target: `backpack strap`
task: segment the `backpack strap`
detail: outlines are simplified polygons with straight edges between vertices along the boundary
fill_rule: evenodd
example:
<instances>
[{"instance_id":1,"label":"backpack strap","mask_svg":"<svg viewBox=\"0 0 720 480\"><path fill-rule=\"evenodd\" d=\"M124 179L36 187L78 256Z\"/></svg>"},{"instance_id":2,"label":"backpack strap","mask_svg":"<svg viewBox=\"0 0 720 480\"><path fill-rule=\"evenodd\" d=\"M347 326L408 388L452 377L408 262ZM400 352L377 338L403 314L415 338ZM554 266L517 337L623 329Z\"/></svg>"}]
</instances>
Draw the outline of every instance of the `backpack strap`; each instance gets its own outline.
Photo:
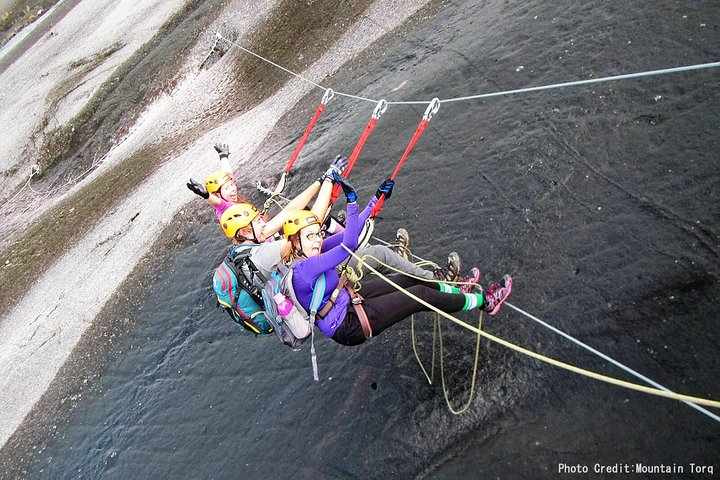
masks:
<instances>
[{"instance_id":1,"label":"backpack strap","mask_svg":"<svg viewBox=\"0 0 720 480\"><path fill-rule=\"evenodd\" d=\"M326 285L326 278L325 273L322 273L317 279L313 288L313 294L311 299L310 308L310 313L317 314L319 307L322 302L323 297L325 293Z\"/></svg>"},{"instance_id":2,"label":"backpack strap","mask_svg":"<svg viewBox=\"0 0 720 480\"><path fill-rule=\"evenodd\" d=\"M262 327L254 321L254 317L263 312L261 311L257 312L249 316L238 307L237 298L233 297L232 292L232 288L230 288L230 276L234 274L240 284L241 282L240 278L225 261L218 267L217 271L220 275L221 280L223 284L223 290L227 291L230 298L230 304L222 302L218 298L218 303L224 307L228 312L233 320L239 325L253 333L258 334L262 331Z\"/></svg>"},{"instance_id":3,"label":"backpack strap","mask_svg":"<svg viewBox=\"0 0 720 480\"><path fill-rule=\"evenodd\" d=\"M252 279L248 279L242 269L242 265L246 265L251 275L255 275L261 280L263 284L267 281L254 264L249 258L252 252L253 247L259 246L259 244L247 244L234 247L227 256L228 264L237 278L241 288L247 292L251 296L258 306L262 306L263 302L260 290L253 284Z\"/></svg>"},{"instance_id":4,"label":"backpack strap","mask_svg":"<svg viewBox=\"0 0 720 480\"><path fill-rule=\"evenodd\" d=\"M314 345L314 332L315 320L319 306L322 302L323 297L325 293L326 283L325 273L322 273L317 279L314 286L310 306L310 311L309 320L311 324L311 359L312 363L314 380L319 382L319 378L316 353Z\"/></svg>"}]
</instances>

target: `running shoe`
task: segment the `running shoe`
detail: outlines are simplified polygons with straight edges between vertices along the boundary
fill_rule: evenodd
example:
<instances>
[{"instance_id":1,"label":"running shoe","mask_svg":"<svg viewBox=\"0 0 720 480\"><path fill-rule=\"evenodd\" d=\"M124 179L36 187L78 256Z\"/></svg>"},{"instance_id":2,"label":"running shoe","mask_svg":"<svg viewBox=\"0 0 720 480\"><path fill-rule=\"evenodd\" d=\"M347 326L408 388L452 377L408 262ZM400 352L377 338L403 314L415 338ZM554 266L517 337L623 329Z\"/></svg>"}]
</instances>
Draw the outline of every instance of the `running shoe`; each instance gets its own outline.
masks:
<instances>
[{"instance_id":1,"label":"running shoe","mask_svg":"<svg viewBox=\"0 0 720 480\"><path fill-rule=\"evenodd\" d=\"M469 275L463 276L458 281L464 283L458 286L462 293L472 293L479 281L481 274L480 270L476 267L473 267L471 270Z\"/></svg>"},{"instance_id":2,"label":"running shoe","mask_svg":"<svg viewBox=\"0 0 720 480\"><path fill-rule=\"evenodd\" d=\"M446 267L442 268L439 267L434 270L434 279L437 280L449 282L454 282L460 277L461 262L459 254L456 252L451 252L448 256L448 261Z\"/></svg>"},{"instance_id":3,"label":"running shoe","mask_svg":"<svg viewBox=\"0 0 720 480\"><path fill-rule=\"evenodd\" d=\"M392 248L400 255L406 259L409 259L409 247L410 243L409 234L407 230L403 228L398 228L396 235L396 246Z\"/></svg>"},{"instance_id":4,"label":"running shoe","mask_svg":"<svg viewBox=\"0 0 720 480\"><path fill-rule=\"evenodd\" d=\"M490 315L493 316L497 314L501 306L511 293L512 287L512 279L509 275L505 275L501 282L492 284L488 289L484 291L484 303L481 308Z\"/></svg>"}]
</instances>

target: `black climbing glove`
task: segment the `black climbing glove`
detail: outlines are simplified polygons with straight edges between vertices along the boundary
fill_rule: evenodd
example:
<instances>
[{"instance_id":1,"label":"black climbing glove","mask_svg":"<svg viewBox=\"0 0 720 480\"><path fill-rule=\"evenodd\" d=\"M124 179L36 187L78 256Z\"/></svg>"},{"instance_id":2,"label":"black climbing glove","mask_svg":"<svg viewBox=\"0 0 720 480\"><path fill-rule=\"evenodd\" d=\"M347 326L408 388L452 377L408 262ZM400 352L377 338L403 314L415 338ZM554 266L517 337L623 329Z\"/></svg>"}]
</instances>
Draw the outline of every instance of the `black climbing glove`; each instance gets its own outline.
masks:
<instances>
[{"instance_id":1,"label":"black climbing glove","mask_svg":"<svg viewBox=\"0 0 720 480\"><path fill-rule=\"evenodd\" d=\"M390 199L395 182L390 179L386 179L379 187L375 194L376 198L380 199L383 194L385 195L385 199Z\"/></svg>"},{"instance_id":2,"label":"black climbing glove","mask_svg":"<svg viewBox=\"0 0 720 480\"><path fill-rule=\"evenodd\" d=\"M346 179L339 175L337 172L333 171L332 174L334 179L336 183L340 185L347 199L347 203L354 203L357 199L357 195L354 188L348 183Z\"/></svg>"},{"instance_id":3,"label":"black climbing glove","mask_svg":"<svg viewBox=\"0 0 720 480\"><path fill-rule=\"evenodd\" d=\"M194 193L207 200L209 198L209 194L206 189L204 185L195 180L191 178L185 185Z\"/></svg>"},{"instance_id":4,"label":"black climbing glove","mask_svg":"<svg viewBox=\"0 0 720 480\"><path fill-rule=\"evenodd\" d=\"M227 144L223 143L215 143L214 148L219 155L220 159L228 157L230 153L229 151L229 147Z\"/></svg>"}]
</instances>

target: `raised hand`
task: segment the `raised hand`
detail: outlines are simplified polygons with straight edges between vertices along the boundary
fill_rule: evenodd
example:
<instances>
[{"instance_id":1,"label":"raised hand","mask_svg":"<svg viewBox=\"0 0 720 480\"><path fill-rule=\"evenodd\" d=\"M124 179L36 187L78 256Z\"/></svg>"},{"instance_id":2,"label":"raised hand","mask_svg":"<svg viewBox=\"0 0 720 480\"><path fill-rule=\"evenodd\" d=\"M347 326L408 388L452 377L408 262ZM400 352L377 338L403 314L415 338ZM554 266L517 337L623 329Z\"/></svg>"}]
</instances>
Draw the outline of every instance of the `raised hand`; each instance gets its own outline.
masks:
<instances>
[{"instance_id":1,"label":"raised hand","mask_svg":"<svg viewBox=\"0 0 720 480\"><path fill-rule=\"evenodd\" d=\"M340 185L347 199L347 203L354 203L357 199L357 195L355 189L347 182L348 181L336 172L334 170L332 173L334 179L336 183Z\"/></svg>"},{"instance_id":2,"label":"raised hand","mask_svg":"<svg viewBox=\"0 0 720 480\"><path fill-rule=\"evenodd\" d=\"M387 179L379 186L375 194L376 198L380 199L383 194L385 199L389 199L392 193L393 188L395 183L392 179Z\"/></svg>"}]
</instances>

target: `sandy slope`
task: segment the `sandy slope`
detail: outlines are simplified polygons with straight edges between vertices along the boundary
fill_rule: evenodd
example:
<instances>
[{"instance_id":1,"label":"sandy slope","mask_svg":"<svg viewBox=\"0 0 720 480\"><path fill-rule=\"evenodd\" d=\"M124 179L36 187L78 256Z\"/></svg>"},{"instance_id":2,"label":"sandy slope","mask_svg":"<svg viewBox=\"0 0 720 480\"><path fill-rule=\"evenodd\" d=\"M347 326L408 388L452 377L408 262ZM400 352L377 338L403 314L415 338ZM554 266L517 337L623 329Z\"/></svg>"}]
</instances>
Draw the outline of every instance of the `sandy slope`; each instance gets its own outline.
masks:
<instances>
[{"instance_id":1,"label":"sandy slope","mask_svg":"<svg viewBox=\"0 0 720 480\"><path fill-rule=\"evenodd\" d=\"M313 87L297 79L246 114L236 118L200 138L183 154L169 161L65 254L0 321L0 371L6 372L0 383L0 445L4 444L48 386L82 334L122 280L128 275L173 215L194 199L181 182L167 182L168 178L191 174L202 177L215 163L215 154L209 146L219 138L244 148L234 150L233 161L240 165L249 161L254 150L273 127L276 120ZM0 150L3 170L18 165L17 173L2 180L4 185L21 183L32 160L21 154L30 141L36 119L44 114L46 96L67 74L67 62L91 56L117 42L126 45L106 60L58 112L58 120L64 119L80 109L92 92L123 60L152 35L162 23L182 2L143 2L144 8L138 9L133 1L82 1L32 49L16 61L0 78L0 119L17 127L0 132ZM204 109L223 95L224 62L197 73L198 57L188 59L187 76L172 95L158 99L146 112L131 133L107 155L100 168L81 183L92 182L99 174L148 143L154 142L203 117ZM426 0L407 2L377 1L356 25L352 25L338 43L303 74L309 78L322 79L425 4ZM267 14L273 2L262 3L237 1L226 4L224 21L234 20L243 31ZM27 88L27 78L33 78L34 88ZM247 12L242 18L231 16L238 11Z\"/></svg>"}]
</instances>

